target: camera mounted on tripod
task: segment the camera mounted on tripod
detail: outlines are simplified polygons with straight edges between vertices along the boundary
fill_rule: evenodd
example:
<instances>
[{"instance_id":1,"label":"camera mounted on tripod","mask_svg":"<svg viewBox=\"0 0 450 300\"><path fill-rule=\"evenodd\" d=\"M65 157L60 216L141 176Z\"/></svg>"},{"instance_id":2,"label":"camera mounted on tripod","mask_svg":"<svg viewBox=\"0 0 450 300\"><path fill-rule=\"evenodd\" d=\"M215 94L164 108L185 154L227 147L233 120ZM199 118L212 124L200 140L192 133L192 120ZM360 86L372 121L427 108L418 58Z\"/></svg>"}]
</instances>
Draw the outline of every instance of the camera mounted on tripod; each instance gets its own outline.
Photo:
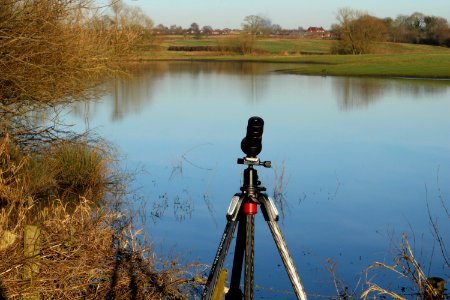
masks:
<instances>
[{"instance_id":1,"label":"camera mounted on tripod","mask_svg":"<svg viewBox=\"0 0 450 300\"><path fill-rule=\"evenodd\" d=\"M247 128L246 136L242 139L241 144L241 149L247 156L243 158L238 158L237 163L247 165L258 165L263 166L267 168L271 167L271 161L265 161L261 162L257 156L261 152L262 148L262 138L264 123L263 119L259 117L256 116L249 118Z\"/></svg>"},{"instance_id":2,"label":"camera mounted on tripod","mask_svg":"<svg viewBox=\"0 0 450 300\"><path fill-rule=\"evenodd\" d=\"M226 216L227 222L208 276L202 296L202 300L220 299L222 297L227 274L223 267L236 227L238 231L236 237L234 256L229 289L224 299L231 300L252 300L254 291L254 229L255 223L254 218L259 205L267 223L298 300L307 300L306 294L278 224L278 212L274 201L265 192L266 190L258 179L257 171L253 165L268 167L272 166L270 161L261 162L257 156L262 151L262 137L264 121L259 117L252 117L248 120L247 133L241 143L241 149L247 155L243 158L238 159L237 163L248 165L243 174L243 181L239 192L232 197ZM241 276L244 272L244 293L241 289Z\"/></svg>"}]
</instances>

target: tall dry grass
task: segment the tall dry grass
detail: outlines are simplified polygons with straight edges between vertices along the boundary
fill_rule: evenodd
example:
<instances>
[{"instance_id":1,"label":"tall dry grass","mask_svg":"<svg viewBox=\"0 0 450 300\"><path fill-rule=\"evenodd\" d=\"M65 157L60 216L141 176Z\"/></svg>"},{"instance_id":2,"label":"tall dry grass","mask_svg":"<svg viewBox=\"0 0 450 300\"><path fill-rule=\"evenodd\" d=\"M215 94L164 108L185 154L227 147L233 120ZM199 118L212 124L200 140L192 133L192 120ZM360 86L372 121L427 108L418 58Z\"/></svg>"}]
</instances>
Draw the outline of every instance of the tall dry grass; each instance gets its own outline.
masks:
<instances>
[{"instance_id":1,"label":"tall dry grass","mask_svg":"<svg viewBox=\"0 0 450 300\"><path fill-rule=\"evenodd\" d=\"M78 198L76 202L66 203L70 197L57 198L58 193L47 190L47 205L40 205L38 197L43 197L43 186L48 185L60 186L67 183L72 185L64 190L85 190L85 185L93 179L81 178L103 170L98 165L99 159L97 153L63 144L47 154L56 160L48 164L45 172L39 167L29 167L34 159L21 154L6 136L0 143L0 298L13 299L23 298L37 299L183 299L195 288L194 275L197 266L181 266L176 260L160 261L146 242L138 230L134 229L130 219L122 213L104 206L96 205L80 194L76 194ZM24 245L24 229L29 224L39 227L41 232L38 253L32 256L27 255ZM41 179L42 186L36 183L30 188L31 181L28 172L36 172L37 169L46 174L49 179ZM36 267L37 271L31 272L31 277L24 275L29 265ZM71 162L74 157L83 158L75 163ZM78 168L86 168L86 173L79 172ZM61 175L62 170L67 172Z\"/></svg>"},{"instance_id":2,"label":"tall dry grass","mask_svg":"<svg viewBox=\"0 0 450 300\"><path fill-rule=\"evenodd\" d=\"M128 225L119 230L114 226L120 223L123 216L99 207L95 208L84 198L70 213L60 201L36 213L32 205L15 206L16 213L11 214L11 207L0 208L0 237L3 241L0 245L0 286L1 296L8 299L14 299L36 295L45 299L185 299L194 285L188 280L194 276L187 267L180 266L177 261L158 261L151 249L138 241L137 233ZM28 224L38 225L41 230L42 246L39 255L28 257L24 256L23 239L24 227ZM31 264L37 265L39 269L29 280L23 278L24 267Z\"/></svg>"},{"instance_id":3,"label":"tall dry grass","mask_svg":"<svg viewBox=\"0 0 450 300\"><path fill-rule=\"evenodd\" d=\"M26 199L32 199L36 203L48 203L58 199L64 203L77 202L80 197L84 197L96 202L102 201L109 189L117 189L117 185L121 184L120 179L111 166L112 162L111 154L106 150L106 145L102 148L101 144L91 145L86 142L61 141L50 145L32 153L25 152L11 141L9 135L5 135L0 142L0 169L2 178L0 184L0 204L21 203Z\"/></svg>"}]
</instances>

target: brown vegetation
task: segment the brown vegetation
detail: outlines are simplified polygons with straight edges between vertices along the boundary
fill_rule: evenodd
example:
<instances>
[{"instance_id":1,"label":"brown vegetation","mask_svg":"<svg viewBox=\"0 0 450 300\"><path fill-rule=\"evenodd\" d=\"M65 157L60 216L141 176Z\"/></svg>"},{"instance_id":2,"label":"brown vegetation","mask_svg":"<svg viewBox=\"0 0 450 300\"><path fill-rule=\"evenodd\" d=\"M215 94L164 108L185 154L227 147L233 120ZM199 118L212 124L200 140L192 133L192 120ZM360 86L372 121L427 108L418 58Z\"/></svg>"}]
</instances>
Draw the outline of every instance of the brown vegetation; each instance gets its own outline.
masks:
<instances>
[{"instance_id":1,"label":"brown vegetation","mask_svg":"<svg viewBox=\"0 0 450 300\"><path fill-rule=\"evenodd\" d=\"M188 279L194 276L190 271L195 271L195 266L181 267L176 260L163 262L159 261L146 243L140 243L139 231L134 230L128 217L105 206L99 206L87 200L83 195L101 196L97 185L101 180L105 165L97 151L77 145L57 145L47 153L46 157L33 157L22 155L6 136L0 144L0 298L39 297L55 299L96 299L100 298L121 299L183 299L195 285ZM32 244L32 251L27 250L26 229L30 224L39 229L39 235ZM46 205L42 201L43 197L47 197ZM45 162L46 166L38 165Z\"/></svg>"},{"instance_id":2,"label":"brown vegetation","mask_svg":"<svg viewBox=\"0 0 450 300\"><path fill-rule=\"evenodd\" d=\"M436 300L444 299L445 284L445 280L437 277L427 277L421 265L417 260L405 234L403 234L402 243L399 250L399 254L394 259L393 265L377 262L371 265L368 270L369 271L380 268L397 274L400 280L406 279L416 292L414 295L419 299ZM386 289L373 282L373 280L367 281L368 287L360 297L366 299L371 298L370 295L377 295L381 297L389 296L393 299L406 300L405 296Z\"/></svg>"},{"instance_id":3,"label":"brown vegetation","mask_svg":"<svg viewBox=\"0 0 450 300\"><path fill-rule=\"evenodd\" d=\"M421 13L415 13L410 16L399 16L394 20L390 18L381 19L370 15L368 13L348 8L340 8L337 15L338 24L334 24L332 30L338 41L332 52L338 54L365 54L372 53L372 45L377 42L384 41L427 44L450 47L450 27L446 19L433 16L427 16Z\"/></svg>"},{"instance_id":4,"label":"brown vegetation","mask_svg":"<svg viewBox=\"0 0 450 300\"><path fill-rule=\"evenodd\" d=\"M112 171L112 156L108 147L88 134L75 134L60 125L58 114L62 104L77 100L94 98L99 90L94 88L107 78L120 72L120 62L143 37L149 40L151 21L148 17L144 18L140 10L127 8L118 1L113 2L111 15L100 14L101 10L93 6L93 1L0 0L0 266L0 298L53 299L156 299L183 299L195 284L189 281L190 267L180 267L176 260L160 262L145 241L133 227L131 218L119 210L116 202L106 202L124 191L122 178Z\"/></svg>"},{"instance_id":5,"label":"brown vegetation","mask_svg":"<svg viewBox=\"0 0 450 300\"><path fill-rule=\"evenodd\" d=\"M243 33L239 35L235 36L231 36L220 39L218 39L218 47L221 52L227 53L231 52L241 54L251 54L254 50L256 40L254 36Z\"/></svg>"},{"instance_id":6,"label":"brown vegetation","mask_svg":"<svg viewBox=\"0 0 450 300\"><path fill-rule=\"evenodd\" d=\"M387 28L381 20L366 14L350 9L340 9L338 15L339 24L334 26L333 30L338 40L331 53L342 54L366 54L371 52L373 43L387 40Z\"/></svg>"},{"instance_id":7,"label":"brown vegetation","mask_svg":"<svg viewBox=\"0 0 450 300\"><path fill-rule=\"evenodd\" d=\"M48 103L61 100L66 97L73 97L82 92L94 83L98 82L99 76L107 71L112 53L108 45L113 37L99 29L88 29L83 8L76 8L76 4L71 1L16 1L2 0L0 21L1 47L0 63L2 67L0 78L0 97L3 108L7 108L11 105L20 101L36 101Z\"/></svg>"},{"instance_id":8,"label":"brown vegetation","mask_svg":"<svg viewBox=\"0 0 450 300\"><path fill-rule=\"evenodd\" d=\"M412 43L416 43L450 47L450 27L448 22L445 18L427 15L425 15L419 12L416 12L410 15L398 15L395 19L387 18L383 20L388 28L389 32L390 40L394 42Z\"/></svg>"},{"instance_id":9,"label":"brown vegetation","mask_svg":"<svg viewBox=\"0 0 450 300\"><path fill-rule=\"evenodd\" d=\"M26 0L13 1L0 0L0 137L7 131L14 140L29 143L33 140L37 140L34 145L43 140L54 140L57 132L51 122L58 123L55 119L40 121L49 114L49 110L66 102L95 97L98 91L91 88L99 85L107 77L111 77L119 72L118 64L120 59L127 55L138 41L138 37L144 35L143 25L135 22L141 16L132 10L116 5L112 17L102 14L100 10L95 8L92 0L64 1Z\"/></svg>"}]
</instances>

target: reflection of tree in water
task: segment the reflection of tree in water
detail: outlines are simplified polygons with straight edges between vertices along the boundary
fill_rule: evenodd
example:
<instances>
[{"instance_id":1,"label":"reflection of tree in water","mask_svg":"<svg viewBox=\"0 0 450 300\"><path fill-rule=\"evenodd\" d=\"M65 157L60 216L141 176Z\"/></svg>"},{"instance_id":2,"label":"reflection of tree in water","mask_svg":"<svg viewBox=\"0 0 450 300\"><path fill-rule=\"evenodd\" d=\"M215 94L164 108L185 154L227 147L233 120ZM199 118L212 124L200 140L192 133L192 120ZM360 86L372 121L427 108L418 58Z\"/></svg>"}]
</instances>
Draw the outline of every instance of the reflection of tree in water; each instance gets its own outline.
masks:
<instances>
[{"instance_id":1,"label":"reflection of tree in water","mask_svg":"<svg viewBox=\"0 0 450 300\"><path fill-rule=\"evenodd\" d=\"M340 109L345 110L351 110L356 108L367 107L372 103L380 99L385 90L385 84L383 84L384 81L378 79L358 78L351 78L346 77L335 81L335 89L338 94L338 104Z\"/></svg>"},{"instance_id":2,"label":"reflection of tree in water","mask_svg":"<svg viewBox=\"0 0 450 300\"><path fill-rule=\"evenodd\" d=\"M248 91L248 99L252 102L258 101L258 94L263 94L268 77L262 76L274 68L269 64L242 62L191 62L182 61L178 62L156 62L142 63L128 66L127 71L129 76L125 78L121 77L111 81L104 86L111 92L111 98L113 110L111 118L114 121L120 120L129 114L141 112L145 106L150 104L153 99L153 93L156 84L160 83L159 79L168 75L175 77L182 75L187 75L194 79L201 79L202 76L209 75L235 75L240 76L240 80L235 82L245 91ZM73 109L75 115L84 116L88 118L98 110L96 103L79 103Z\"/></svg>"},{"instance_id":3,"label":"reflection of tree in water","mask_svg":"<svg viewBox=\"0 0 450 300\"><path fill-rule=\"evenodd\" d=\"M205 75L236 75L241 78L237 82L247 95L245 99L249 99L249 102L254 103L258 101L258 95L262 95L267 85L268 76L262 76L275 69L273 65L265 63L239 62L166 62L160 64L166 64L166 71L169 71L172 75L188 74L193 77L199 78Z\"/></svg>"},{"instance_id":4,"label":"reflection of tree in water","mask_svg":"<svg viewBox=\"0 0 450 300\"><path fill-rule=\"evenodd\" d=\"M334 80L334 88L337 93L338 105L341 110L350 110L369 106L371 104L382 98L384 93L392 91L403 94L407 93L411 94L413 99L421 95L433 95L446 92L449 86L448 81L411 79L395 79L365 78L345 77Z\"/></svg>"},{"instance_id":5,"label":"reflection of tree in water","mask_svg":"<svg viewBox=\"0 0 450 300\"><path fill-rule=\"evenodd\" d=\"M131 74L126 78L120 78L111 82L111 89L113 105L112 120L115 121L120 120L131 113L137 113L141 111L145 105L148 105L152 100L152 89L157 81L168 69L162 64L156 64L149 69L146 64L136 64L128 67L127 71Z\"/></svg>"},{"instance_id":6,"label":"reflection of tree in water","mask_svg":"<svg viewBox=\"0 0 450 300\"><path fill-rule=\"evenodd\" d=\"M174 74L181 73L188 73L192 75L217 74L234 75L261 75L266 73L271 70L269 64L260 63L242 62L214 62L210 61L208 62L159 62L154 64L164 64L167 72L168 71Z\"/></svg>"}]
</instances>

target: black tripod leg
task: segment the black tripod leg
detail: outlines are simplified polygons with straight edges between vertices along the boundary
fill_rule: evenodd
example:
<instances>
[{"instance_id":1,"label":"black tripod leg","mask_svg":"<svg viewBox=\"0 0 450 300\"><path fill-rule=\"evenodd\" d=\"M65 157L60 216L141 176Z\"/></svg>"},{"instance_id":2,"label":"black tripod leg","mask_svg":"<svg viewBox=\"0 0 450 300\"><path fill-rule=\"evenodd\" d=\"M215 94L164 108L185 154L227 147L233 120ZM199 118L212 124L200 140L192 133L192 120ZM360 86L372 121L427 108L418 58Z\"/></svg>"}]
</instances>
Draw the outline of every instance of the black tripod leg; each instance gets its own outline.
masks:
<instances>
[{"instance_id":1,"label":"black tripod leg","mask_svg":"<svg viewBox=\"0 0 450 300\"><path fill-rule=\"evenodd\" d=\"M297 272L292 258L289 253L287 245L284 239L278 224L277 221L267 221L273 237L277 246L279 252L289 277L295 293L298 299L305 300L307 299L307 297L302 284L299 276Z\"/></svg>"},{"instance_id":2,"label":"black tripod leg","mask_svg":"<svg viewBox=\"0 0 450 300\"><path fill-rule=\"evenodd\" d=\"M237 221L227 221L227 223L223 234L213 263L202 296L202 300L207 300L211 299L212 295L217 284L218 279L225 259L227 255L229 248L236 226Z\"/></svg>"},{"instance_id":3,"label":"black tripod leg","mask_svg":"<svg viewBox=\"0 0 450 300\"><path fill-rule=\"evenodd\" d=\"M246 243L246 215L241 215L239 219L239 223L237 235L236 239L235 250L234 254L232 271L230 284L230 288L224 299L229 300L242 299L243 294L240 288L240 283L244 256Z\"/></svg>"},{"instance_id":4,"label":"black tripod leg","mask_svg":"<svg viewBox=\"0 0 450 300\"><path fill-rule=\"evenodd\" d=\"M246 300L253 300L254 282L253 278L254 276L254 215L246 215L246 237L245 260L245 265L244 298Z\"/></svg>"}]
</instances>

